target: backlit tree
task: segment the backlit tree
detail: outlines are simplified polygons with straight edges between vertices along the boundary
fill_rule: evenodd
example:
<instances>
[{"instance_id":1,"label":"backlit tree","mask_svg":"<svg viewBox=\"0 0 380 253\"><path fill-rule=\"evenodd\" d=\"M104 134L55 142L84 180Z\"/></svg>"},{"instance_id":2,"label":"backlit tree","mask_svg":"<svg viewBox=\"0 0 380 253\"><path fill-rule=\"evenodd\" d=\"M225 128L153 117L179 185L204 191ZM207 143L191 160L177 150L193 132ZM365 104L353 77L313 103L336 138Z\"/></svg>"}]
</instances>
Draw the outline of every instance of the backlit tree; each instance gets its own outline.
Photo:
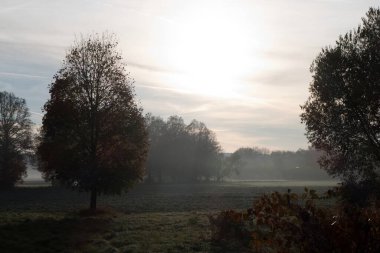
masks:
<instances>
[{"instance_id":1,"label":"backlit tree","mask_svg":"<svg viewBox=\"0 0 380 253\"><path fill-rule=\"evenodd\" d=\"M0 92L0 188L11 188L16 182L21 180L22 176L26 174L25 154L30 152L32 145L31 136L31 129L32 123L29 118L30 114L24 99L16 97L13 93L9 93L4 91L5 92Z\"/></svg>"},{"instance_id":2,"label":"backlit tree","mask_svg":"<svg viewBox=\"0 0 380 253\"><path fill-rule=\"evenodd\" d=\"M303 111L301 118L306 125L307 137L315 148L323 150L325 154L320 161L321 165L331 174L352 182L362 182L375 179L379 176L380 160L380 10L371 8L368 12L361 25L356 29L339 38L334 46L323 49L311 66L313 77L310 87L310 96L302 107Z\"/></svg>"},{"instance_id":3,"label":"backlit tree","mask_svg":"<svg viewBox=\"0 0 380 253\"><path fill-rule=\"evenodd\" d=\"M50 98L44 106L45 115L43 119L41 142L38 148L39 164L40 169L48 180L58 181L65 185L79 190L91 192L91 209L96 209L96 200L98 194L117 194L127 189L135 182L143 177L147 148L147 135L142 110L134 100L133 81L126 72L122 59L116 48L117 44L113 35L104 34L99 36L98 34L77 40L66 56L63 66L54 77L54 81L50 87Z\"/></svg>"}]
</instances>

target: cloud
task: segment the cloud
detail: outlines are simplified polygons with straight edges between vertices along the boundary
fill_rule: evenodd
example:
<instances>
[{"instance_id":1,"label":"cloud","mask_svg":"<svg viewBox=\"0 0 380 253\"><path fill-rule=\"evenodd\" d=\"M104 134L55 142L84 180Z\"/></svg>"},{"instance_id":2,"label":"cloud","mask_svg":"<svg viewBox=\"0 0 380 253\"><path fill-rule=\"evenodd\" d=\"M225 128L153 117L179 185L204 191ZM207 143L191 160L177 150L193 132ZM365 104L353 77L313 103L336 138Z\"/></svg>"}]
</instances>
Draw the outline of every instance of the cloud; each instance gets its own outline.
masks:
<instances>
[{"instance_id":1,"label":"cloud","mask_svg":"<svg viewBox=\"0 0 380 253\"><path fill-rule=\"evenodd\" d=\"M0 76L4 76L17 77L36 78L40 78L45 79L49 77L45 76L37 75L22 73L19 73L5 72L0 72Z\"/></svg>"},{"instance_id":2,"label":"cloud","mask_svg":"<svg viewBox=\"0 0 380 253\"><path fill-rule=\"evenodd\" d=\"M174 89L158 88L154 86L136 83L137 96L145 98L142 101L145 112L149 112L166 118L172 115L179 115L183 117L185 121L189 123L192 119L196 119L205 122L208 127L216 132L218 139L226 151L231 152L242 146L258 146L267 147L273 149L286 149L295 150L301 147L306 148L306 139L303 134L304 130L298 117L298 113L286 110L283 105L275 105L269 106L259 103L249 103L245 101L238 100L208 98L209 97L180 92Z\"/></svg>"},{"instance_id":3,"label":"cloud","mask_svg":"<svg viewBox=\"0 0 380 253\"><path fill-rule=\"evenodd\" d=\"M311 79L311 74L306 64L304 65L299 65L295 67L288 67L280 69L274 69L271 71L264 71L247 77L241 80L251 83L263 85L268 85L276 87L283 86L289 87L294 86L304 86L308 85Z\"/></svg>"},{"instance_id":4,"label":"cloud","mask_svg":"<svg viewBox=\"0 0 380 253\"><path fill-rule=\"evenodd\" d=\"M242 146L263 146L275 149L295 149L307 146L304 129L299 120L300 105L304 102L308 95L308 85L311 79L309 66L322 47L334 43L338 36L357 26L369 6L378 6L378 0L358 1L327 1L321 0L305 1L293 0L249 1L239 0L234 2L231 13L237 10L246 21L243 25L248 45L253 45L253 49L245 54L250 69L245 75L231 81L231 85L239 86L237 94L228 94L224 97L201 94L191 87L191 82L184 82L183 66L179 66L175 61L180 55L169 55L178 45L181 52L189 47L175 44L181 42L174 33L182 32L186 36L190 31L184 30L184 23L192 24L195 17L190 15L189 11L204 6L204 1L179 1L163 0L157 1L119 0L107 1L94 1L3 0L0 12L0 89L14 92L17 96L25 98L36 123L41 123L41 108L48 98L48 85L59 68L67 50L75 38L75 34L86 34L108 30L116 33L120 42L119 46L127 60L127 69L135 79L136 93L145 111L165 117L175 114L181 115L188 122L195 118L206 123L215 132L226 151L231 151ZM225 61L224 54L234 54L235 50L227 48L214 56L221 60L221 66L239 66L240 62ZM214 69L215 79L224 81L225 73ZM232 6L229 1L218 1L215 7ZM194 64L202 63L203 59L200 53ZM232 31L225 28L226 36L230 36ZM218 82L212 88L218 89ZM212 80L205 80L205 85ZM201 36L199 43L205 38Z\"/></svg>"},{"instance_id":5,"label":"cloud","mask_svg":"<svg viewBox=\"0 0 380 253\"><path fill-rule=\"evenodd\" d=\"M19 9L23 9L31 5L32 4L31 2L33 1L22 1L6 0L2 2L2 8L0 9L0 13L4 13L3 14L8 12L12 12Z\"/></svg>"},{"instance_id":6,"label":"cloud","mask_svg":"<svg viewBox=\"0 0 380 253\"><path fill-rule=\"evenodd\" d=\"M142 69L143 70L157 72L163 72L176 73L180 73L177 70L167 69L157 66L145 64L140 63L136 62L128 62L127 64L129 67Z\"/></svg>"}]
</instances>

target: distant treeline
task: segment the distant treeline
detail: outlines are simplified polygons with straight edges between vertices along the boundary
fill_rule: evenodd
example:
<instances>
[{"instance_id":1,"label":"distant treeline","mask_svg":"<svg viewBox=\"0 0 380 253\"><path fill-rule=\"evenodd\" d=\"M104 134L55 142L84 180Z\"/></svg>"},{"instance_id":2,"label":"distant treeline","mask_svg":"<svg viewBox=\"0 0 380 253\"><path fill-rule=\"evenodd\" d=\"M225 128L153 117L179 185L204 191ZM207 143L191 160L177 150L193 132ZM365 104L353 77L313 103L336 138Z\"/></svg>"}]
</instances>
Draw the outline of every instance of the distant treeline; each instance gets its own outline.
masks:
<instances>
[{"instance_id":1,"label":"distant treeline","mask_svg":"<svg viewBox=\"0 0 380 253\"><path fill-rule=\"evenodd\" d=\"M229 160L233 161L232 172L236 172L230 174L230 178L237 179L271 180L275 179L282 180L327 180L331 178L325 171L321 169L317 161L321 154L317 151L313 149L303 150L305 149L300 149L297 151L270 151L264 148L255 148L241 148L239 149L229 156Z\"/></svg>"},{"instance_id":2,"label":"distant treeline","mask_svg":"<svg viewBox=\"0 0 380 253\"><path fill-rule=\"evenodd\" d=\"M205 124L194 119L190 124L186 125L181 117L177 116L170 116L166 121L159 117L149 115L145 116L148 129L150 146L147 162L147 181L156 182L192 182L204 180L220 180L222 176L221 174L222 162L222 150L213 132L207 128Z\"/></svg>"},{"instance_id":3,"label":"distant treeline","mask_svg":"<svg viewBox=\"0 0 380 253\"><path fill-rule=\"evenodd\" d=\"M202 122L194 120L189 124L185 124L184 120L179 116L171 116L166 120L147 113L145 119L148 127L150 147L147 160L147 174L146 181L151 182L178 182L219 181L226 177L234 179L266 180L281 179L318 180L331 179L324 171L320 169L317 161L320 155L317 151L311 149L307 150L299 150L295 152L289 151L276 151L270 152L269 150L260 148L241 148L231 154L227 154L223 153L214 133Z\"/></svg>"}]
</instances>

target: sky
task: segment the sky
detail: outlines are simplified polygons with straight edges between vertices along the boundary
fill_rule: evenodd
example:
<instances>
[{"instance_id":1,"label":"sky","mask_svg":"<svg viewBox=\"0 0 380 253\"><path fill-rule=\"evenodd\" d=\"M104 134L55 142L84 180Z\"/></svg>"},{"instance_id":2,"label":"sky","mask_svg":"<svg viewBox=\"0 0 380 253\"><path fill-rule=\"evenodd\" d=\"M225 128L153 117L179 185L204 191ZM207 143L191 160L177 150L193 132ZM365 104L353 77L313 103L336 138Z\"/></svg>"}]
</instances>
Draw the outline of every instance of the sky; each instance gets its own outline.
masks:
<instances>
[{"instance_id":1,"label":"sky","mask_svg":"<svg viewBox=\"0 0 380 253\"><path fill-rule=\"evenodd\" d=\"M241 147L264 147L274 150L295 150L309 147L305 134L305 127L300 121L301 105L307 100L312 75L309 70L311 64L322 48L334 44L339 36L358 26L370 7L379 7L379 1L355 0L152 0L54 0L0 0L0 90L5 90L26 99L36 126L40 125L43 114L42 107L49 97L48 86L52 81L54 75L61 67L66 54L74 41L82 35L107 32L115 33L119 43L119 49L127 66L128 73L135 81L136 98L145 112L165 118L171 115L181 115L188 124L193 118L204 122L216 135L225 152L232 152Z\"/></svg>"}]
</instances>

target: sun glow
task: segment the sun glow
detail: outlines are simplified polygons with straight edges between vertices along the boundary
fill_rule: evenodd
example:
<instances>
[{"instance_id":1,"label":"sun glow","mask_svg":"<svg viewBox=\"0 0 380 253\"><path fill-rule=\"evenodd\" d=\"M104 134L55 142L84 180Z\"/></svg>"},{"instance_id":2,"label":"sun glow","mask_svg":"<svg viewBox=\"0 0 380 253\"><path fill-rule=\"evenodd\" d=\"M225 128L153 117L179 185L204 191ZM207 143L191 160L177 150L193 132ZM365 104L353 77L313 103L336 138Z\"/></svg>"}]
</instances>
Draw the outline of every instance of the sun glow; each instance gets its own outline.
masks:
<instances>
[{"instance_id":1,"label":"sun glow","mask_svg":"<svg viewBox=\"0 0 380 253\"><path fill-rule=\"evenodd\" d=\"M165 57L171 67L177 70L180 74L173 76L168 80L169 84L179 89L208 96L215 96L230 97L245 91L242 84L247 73L257 70L259 67L259 60L255 58L255 52L260 46L260 39L256 40L252 39L252 33L257 33L254 29L254 25L249 22L247 15L242 7L234 5L233 6L219 5L216 2L208 6L203 3L195 8L188 10L187 13L176 22L176 31L171 35L169 47Z\"/></svg>"}]
</instances>

